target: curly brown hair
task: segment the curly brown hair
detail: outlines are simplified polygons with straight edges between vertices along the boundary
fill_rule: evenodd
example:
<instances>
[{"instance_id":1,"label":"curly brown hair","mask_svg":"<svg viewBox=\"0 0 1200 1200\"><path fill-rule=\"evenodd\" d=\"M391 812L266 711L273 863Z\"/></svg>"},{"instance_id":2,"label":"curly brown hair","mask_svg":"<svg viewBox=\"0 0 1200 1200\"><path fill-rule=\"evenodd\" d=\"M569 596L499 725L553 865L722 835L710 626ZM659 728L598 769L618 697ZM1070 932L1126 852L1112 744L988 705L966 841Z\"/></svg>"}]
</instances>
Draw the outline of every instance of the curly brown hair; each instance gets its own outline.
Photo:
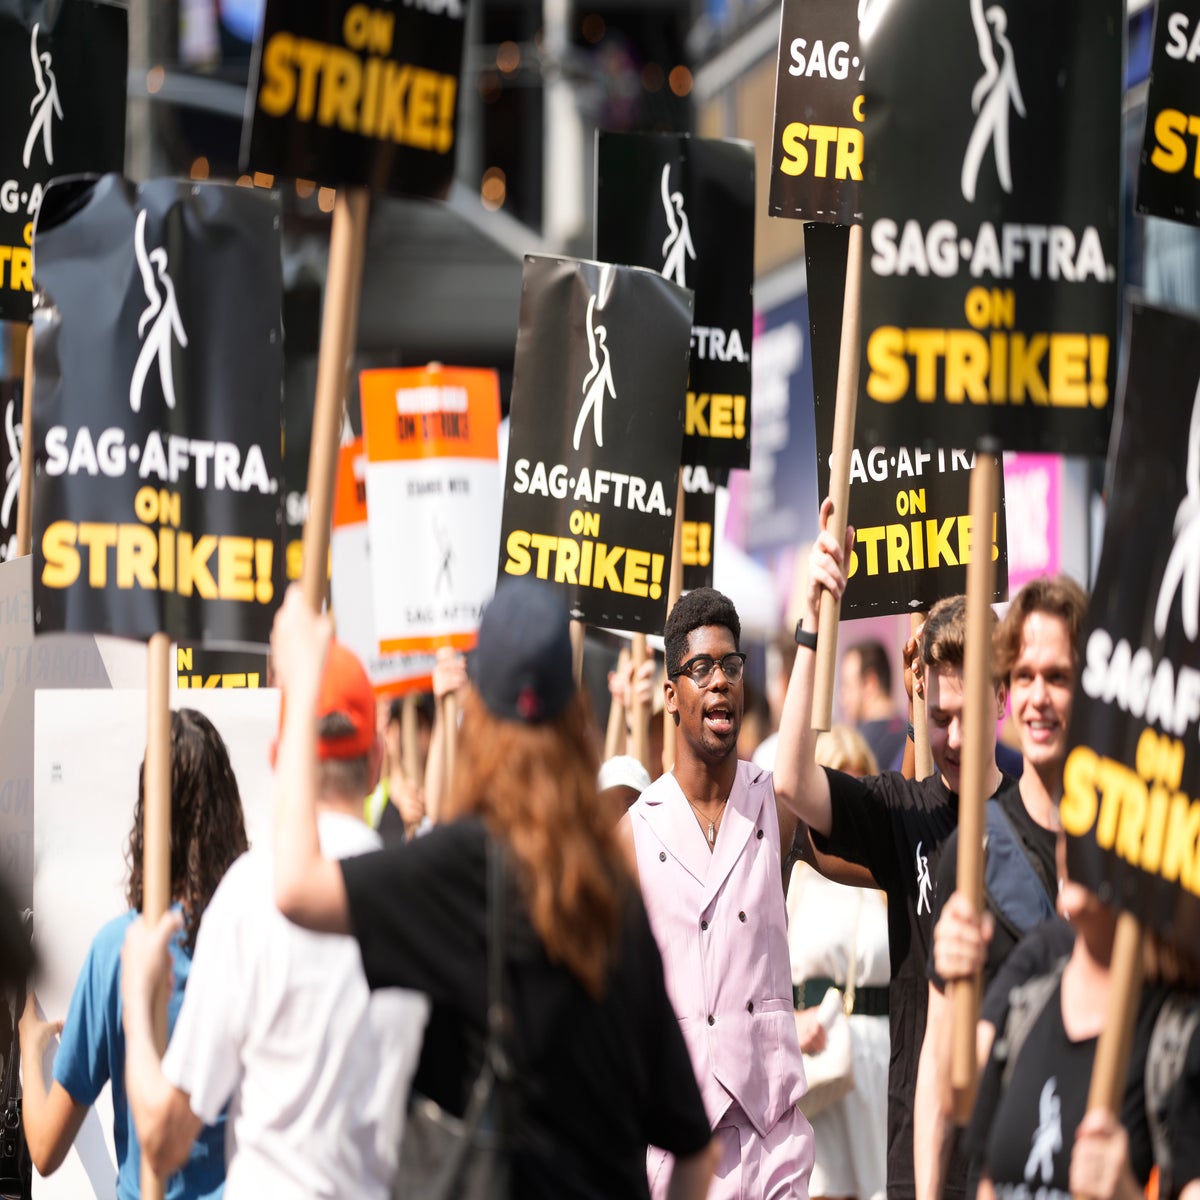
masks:
<instances>
[{"instance_id":1,"label":"curly brown hair","mask_svg":"<svg viewBox=\"0 0 1200 1200\"><path fill-rule=\"evenodd\" d=\"M608 805L603 802L597 788L598 759L590 735L590 716L585 696L578 689L560 716L537 725L502 719L490 713L473 689L467 688L463 697L463 716L452 788L443 809L445 820L478 813L494 837L506 844L515 860L531 922L551 961L564 965L595 999L602 996L618 942L622 909L632 882Z\"/></svg>"},{"instance_id":2,"label":"curly brown hair","mask_svg":"<svg viewBox=\"0 0 1200 1200\"><path fill-rule=\"evenodd\" d=\"M224 742L208 718L195 710L180 709L171 716L171 824L170 871L172 900L181 902L184 913L186 943L189 953L194 950L202 916L221 879L232 862L248 848L239 791ZM129 878L126 894L128 906L141 912L143 901L143 853L144 763L138 777L138 795L126 855Z\"/></svg>"}]
</instances>

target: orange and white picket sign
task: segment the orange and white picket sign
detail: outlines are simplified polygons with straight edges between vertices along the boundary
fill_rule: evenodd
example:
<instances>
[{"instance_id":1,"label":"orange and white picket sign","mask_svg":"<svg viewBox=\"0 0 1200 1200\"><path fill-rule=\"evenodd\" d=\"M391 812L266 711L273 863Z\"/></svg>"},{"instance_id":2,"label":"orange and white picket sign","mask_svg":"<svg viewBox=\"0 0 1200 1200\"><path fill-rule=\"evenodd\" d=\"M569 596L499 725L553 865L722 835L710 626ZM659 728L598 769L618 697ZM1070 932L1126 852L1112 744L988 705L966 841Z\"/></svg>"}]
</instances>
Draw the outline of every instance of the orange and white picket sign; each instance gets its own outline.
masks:
<instances>
[{"instance_id":1,"label":"orange and white picket sign","mask_svg":"<svg viewBox=\"0 0 1200 1200\"><path fill-rule=\"evenodd\" d=\"M447 645L466 650L473 646L483 607L494 592L499 551L501 481L498 462L499 384L493 371L435 366L364 371L360 377L366 457L366 489L376 634L382 654L428 652Z\"/></svg>"}]
</instances>

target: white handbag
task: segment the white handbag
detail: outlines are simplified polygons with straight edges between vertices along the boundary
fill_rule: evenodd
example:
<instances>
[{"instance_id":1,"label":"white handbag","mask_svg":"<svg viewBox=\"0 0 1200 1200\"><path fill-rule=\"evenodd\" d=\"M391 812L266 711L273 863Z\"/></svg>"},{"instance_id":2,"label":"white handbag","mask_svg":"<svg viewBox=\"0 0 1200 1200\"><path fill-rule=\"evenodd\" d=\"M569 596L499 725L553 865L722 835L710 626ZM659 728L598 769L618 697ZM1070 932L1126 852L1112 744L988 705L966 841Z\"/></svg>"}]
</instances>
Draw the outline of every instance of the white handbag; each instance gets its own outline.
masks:
<instances>
[{"instance_id":1,"label":"white handbag","mask_svg":"<svg viewBox=\"0 0 1200 1200\"><path fill-rule=\"evenodd\" d=\"M855 1086L851 1032L847 1013L853 1011L857 970L857 941L862 909L862 897L859 891L854 929L847 969L847 981L844 995L836 988L829 988L818 1009L819 1017L826 1032L826 1045L819 1053L802 1053L807 1083L807 1092L799 1102L800 1111L809 1119L846 1096Z\"/></svg>"}]
</instances>

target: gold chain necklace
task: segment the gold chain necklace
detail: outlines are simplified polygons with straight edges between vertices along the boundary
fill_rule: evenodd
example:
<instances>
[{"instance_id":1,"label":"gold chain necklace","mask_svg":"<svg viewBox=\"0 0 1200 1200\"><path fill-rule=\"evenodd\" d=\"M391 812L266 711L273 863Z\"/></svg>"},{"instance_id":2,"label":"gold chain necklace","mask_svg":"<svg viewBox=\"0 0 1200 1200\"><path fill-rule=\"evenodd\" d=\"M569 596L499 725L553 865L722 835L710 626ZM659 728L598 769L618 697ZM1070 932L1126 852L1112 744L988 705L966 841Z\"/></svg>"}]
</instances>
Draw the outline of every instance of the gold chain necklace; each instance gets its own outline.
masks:
<instances>
[{"instance_id":1,"label":"gold chain necklace","mask_svg":"<svg viewBox=\"0 0 1200 1200\"><path fill-rule=\"evenodd\" d=\"M724 814L727 798L721 801L721 811L714 820L706 815L701 809L685 796L689 804L700 819L702 828L704 823L707 822L707 831L706 836L711 852L715 845L716 833Z\"/></svg>"}]
</instances>

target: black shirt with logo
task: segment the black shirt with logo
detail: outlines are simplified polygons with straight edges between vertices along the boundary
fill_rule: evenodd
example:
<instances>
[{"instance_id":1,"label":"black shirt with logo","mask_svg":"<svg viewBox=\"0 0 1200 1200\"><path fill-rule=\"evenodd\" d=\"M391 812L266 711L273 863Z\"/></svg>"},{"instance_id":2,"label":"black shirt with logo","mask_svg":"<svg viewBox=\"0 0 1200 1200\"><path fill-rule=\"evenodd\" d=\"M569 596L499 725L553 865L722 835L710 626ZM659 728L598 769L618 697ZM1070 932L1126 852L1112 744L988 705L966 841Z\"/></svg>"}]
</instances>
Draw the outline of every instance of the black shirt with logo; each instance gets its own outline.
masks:
<instances>
[{"instance_id":1,"label":"black shirt with logo","mask_svg":"<svg viewBox=\"0 0 1200 1200\"><path fill-rule=\"evenodd\" d=\"M935 888L941 850L958 823L958 798L936 774L923 781L912 781L895 772L860 779L826 768L831 795L832 827L828 838L813 832L816 849L867 866L887 896L891 978L889 1004L891 1043L888 1090L887 1194L890 1200L911 1200L915 1195L913 1159L913 1108L918 1064L927 1013L928 991L926 967L932 941ZM1002 800L1017 789L1016 781L1004 774L994 796Z\"/></svg>"},{"instance_id":2,"label":"black shirt with logo","mask_svg":"<svg viewBox=\"0 0 1200 1200\"><path fill-rule=\"evenodd\" d=\"M1063 1023L1061 981L1049 998L1021 1045L1007 1088L1002 1085L1003 1059L993 1055L984 1073L965 1142L995 1186L997 1200L1070 1200L1069 1173L1076 1128L1085 1114L1097 1039L1070 1040ZM1129 1138L1130 1161L1137 1180L1146 1183L1154 1157L1145 1112L1144 1074L1148 1037L1158 1005L1150 998L1139 1014L1122 1115Z\"/></svg>"}]
</instances>

